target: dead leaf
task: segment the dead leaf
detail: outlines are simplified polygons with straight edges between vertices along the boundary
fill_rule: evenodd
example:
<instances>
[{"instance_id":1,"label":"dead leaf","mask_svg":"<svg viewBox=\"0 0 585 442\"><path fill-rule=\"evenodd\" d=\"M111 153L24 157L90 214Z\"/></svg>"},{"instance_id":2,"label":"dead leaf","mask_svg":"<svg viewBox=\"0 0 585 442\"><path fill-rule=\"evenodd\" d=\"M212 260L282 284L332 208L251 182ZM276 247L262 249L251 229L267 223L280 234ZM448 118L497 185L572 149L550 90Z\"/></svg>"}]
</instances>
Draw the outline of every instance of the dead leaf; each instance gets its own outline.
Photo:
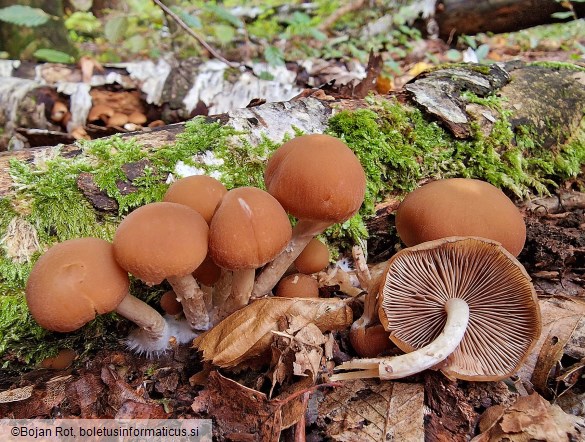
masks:
<instances>
[{"instance_id":1,"label":"dead leaf","mask_svg":"<svg viewBox=\"0 0 585 442\"><path fill-rule=\"evenodd\" d=\"M109 388L109 392L108 403L113 409L118 410L126 400L131 400L140 403L146 403L147 401L141 396L116 373L114 369L108 366L103 366L101 372L101 379Z\"/></svg>"},{"instance_id":2,"label":"dead leaf","mask_svg":"<svg viewBox=\"0 0 585 442\"><path fill-rule=\"evenodd\" d=\"M495 415L495 421L487 431L474 438L472 442L493 442L505 440L511 442L526 442L536 440L562 442L576 440L582 440L585 435L585 420L565 413L559 406L550 404L543 398L536 393L527 396L519 397L517 401L510 406L501 414L500 408Z\"/></svg>"},{"instance_id":3,"label":"dead leaf","mask_svg":"<svg viewBox=\"0 0 585 442\"><path fill-rule=\"evenodd\" d=\"M168 417L161 405L148 403L141 403L130 400L126 400L122 405L115 415L115 419L164 419Z\"/></svg>"},{"instance_id":4,"label":"dead leaf","mask_svg":"<svg viewBox=\"0 0 585 442\"><path fill-rule=\"evenodd\" d=\"M273 400L269 400L264 393L244 386L214 371L210 373L208 385L193 402L192 409L198 413L207 410L214 419L214 429L219 440L278 442L281 430L296 423L304 412L303 401L303 394L307 389L307 381L298 382Z\"/></svg>"},{"instance_id":5,"label":"dead leaf","mask_svg":"<svg viewBox=\"0 0 585 442\"><path fill-rule=\"evenodd\" d=\"M209 331L195 339L194 346L203 352L203 359L207 360L220 367L234 367L245 360L262 355L269 350L273 340L273 332L279 331L279 322L284 318L292 318L300 324L314 323L321 331L341 330L349 327L352 322L352 311L342 299L309 299L265 298L254 302L229 316Z\"/></svg>"},{"instance_id":6,"label":"dead leaf","mask_svg":"<svg viewBox=\"0 0 585 442\"><path fill-rule=\"evenodd\" d=\"M421 442L425 440L424 425L424 390L422 385L391 382L381 382L377 380L363 380L345 381L341 387L328 394L319 406L319 416L316 423L323 429L328 438L338 441L381 441L385 440Z\"/></svg>"},{"instance_id":7,"label":"dead leaf","mask_svg":"<svg viewBox=\"0 0 585 442\"><path fill-rule=\"evenodd\" d=\"M524 382L532 383L538 391L546 396L553 397L553 392L548 388L549 378L557 375L552 371L565 353L579 360L585 356L582 344L585 339L585 301L578 298L558 295L547 299L539 301L543 326L541 336L528 358L519 371L518 375Z\"/></svg>"},{"instance_id":8,"label":"dead leaf","mask_svg":"<svg viewBox=\"0 0 585 442\"><path fill-rule=\"evenodd\" d=\"M34 386L30 385L29 386L18 388L16 388L0 392L0 403L5 403L21 401L30 398L33 392Z\"/></svg>"},{"instance_id":9,"label":"dead leaf","mask_svg":"<svg viewBox=\"0 0 585 442\"><path fill-rule=\"evenodd\" d=\"M70 384L67 391L67 395L72 403L79 404L80 410L80 417L83 419L94 419L100 416L98 409L98 401L104 390L104 385L96 374L86 373Z\"/></svg>"}]
</instances>

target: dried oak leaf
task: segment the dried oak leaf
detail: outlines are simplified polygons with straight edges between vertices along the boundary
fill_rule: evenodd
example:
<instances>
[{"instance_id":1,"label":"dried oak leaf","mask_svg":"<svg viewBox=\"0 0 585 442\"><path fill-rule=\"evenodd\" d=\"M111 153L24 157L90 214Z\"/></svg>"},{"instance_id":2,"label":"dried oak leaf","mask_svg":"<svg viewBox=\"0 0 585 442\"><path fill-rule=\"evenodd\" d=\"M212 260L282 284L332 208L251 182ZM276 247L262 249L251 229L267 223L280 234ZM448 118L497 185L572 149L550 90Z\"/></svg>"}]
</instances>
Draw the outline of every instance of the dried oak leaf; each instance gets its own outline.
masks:
<instances>
[{"instance_id":1,"label":"dried oak leaf","mask_svg":"<svg viewBox=\"0 0 585 442\"><path fill-rule=\"evenodd\" d=\"M204 360L210 361L215 365L226 368L235 366L244 361L261 355L270 350L275 332L280 331L279 324L285 318L294 318L296 323L304 325L311 323L315 324L321 331L329 331L345 329L351 325L353 319L351 310L344 300L336 299L311 299L265 298L254 302L229 316L209 331L195 339L194 346L202 351Z\"/></svg>"},{"instance_id":2,"label":"dried oak leaf","mask_svg":"<svg viewBox=\"0 0 585 442\"><path fill-rule=\"evenodd\" d=\"M566 414L558 405L552 405L536 393L527 396L519 397L517 401L506 409L500 415L501 409L496 413L491 426L485 432L474 438L471 442L492 442L505 440L511 442L526 442L538 440L548 441L567 442L574 440L582 440L585 435L585 419ZM487 408L486 413L491 409Z\"/></svg>"},{"instance_id":3,"label":"dried oak leaf","mask_svg":"<svg viewBox=\"0 0 585 442\"><path fill-rule=\"evenodd\" d=\"M329 439L340 441L382 441L386 440L403 441L420 441L425 440L424 424L424 387L419 384L412 384L392 382L381 382L377 380L356 380L346 382L339 388L328 394L318 407L318 413L317 424Z\"/></svg>"}]
</instances>

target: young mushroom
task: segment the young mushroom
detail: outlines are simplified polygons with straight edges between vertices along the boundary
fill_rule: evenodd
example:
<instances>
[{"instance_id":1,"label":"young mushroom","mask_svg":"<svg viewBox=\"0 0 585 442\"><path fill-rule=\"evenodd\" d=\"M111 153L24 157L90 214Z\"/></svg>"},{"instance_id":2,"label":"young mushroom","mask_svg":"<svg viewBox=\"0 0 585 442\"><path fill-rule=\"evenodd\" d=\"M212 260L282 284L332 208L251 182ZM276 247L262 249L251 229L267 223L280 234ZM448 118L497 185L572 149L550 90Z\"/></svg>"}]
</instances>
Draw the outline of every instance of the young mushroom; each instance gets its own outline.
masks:
<instances>
[{"instance_id":1,"label":"young mushroom","mask_svg":"<svg viewBox=\"0 0 585 442\"><path fill-rule=\"evenodd\" d=\"M116 231L113 242L115 257L120 266L149 285L160 284L163 280L167 279L181 303L186 317L193 330L206 330L210 324L203 293L191 273L202 263L207 253L208 243L208 225L199 213L185 205L167 202L159 202L145 205L133 211L121 222Z\"/></svg>"},{"instance_id":2,"label":"young mushroom","mask_svg":"<svg viewBox=\"0 0 585 442\"><path fill-rule=\"evenodd\" d=\"M313 238L294 261L294 265L298 272L309 275L321 271L327 267L329 263L329 250L326 245L317 238Z\"/></svg>"},{"instance_id":3,"label":"young mushroom","mask_svg":"<svg viewBox=\"0 0 585 442\"><path fill-rule=\"evenodd\" d=\"M408 194L397 209L396 216L396 228L401 240L409 247L423 242L451 236L476 236L490 239L500 242L513 256L518 256L524 245L526 237L526 229L523 217L518 209L513 203L501 190L486 182L474 179L454 178L435 181L425 185Z\"/></svg>"},{"instance_id":4,"label":"young mushroom","mask_svg":"<svg viewBox=\"0 0 585 442\"><path fill-rule=\"evenodd\" d=\"M119 266L115 259L112 244L99 238L79 238L56 244L40 257L33 267L26 285L26 299L31 315L43 328L58 332L70 332L78 329L99 315L114 311L141 327L127 338L127 346L140 352L154 353L167 350L169 344L169 340L175 333L158 312L142 301L129 294L129 278L127 272Z\"/></svg>"},{"instance_id":5,"label":"young mushroom","mask_svg":"<svg viewBox=\"0 0 585 442\"><path fill-rule=\"evenodd\" d=\"M283 278L278 284L276 288L275 295L277 296L289 298L319 298L319 286L316 279L308 275L301 273L296 273Z\"/></svg>"},{"instance_id":6,"label":"young mushroom","mask_svg":"<svg viewBox=\"0 0 585 442\"><path fill-rule=\"evenodd\" d=\"M211 221L209 243L209 253L216 265L233 272L231 292L226 300L219 307L219 320L247 304L253 288L256 269L270 261L282 251L291 238L291 226L287 214L275 198L263 190L252 187L242 187L231 190L224 196Z\"/></svg>"},{"instance_id":7,"label":"young mushroom","mask_svg":"<svg viewBox=\"0 0 585 442\"><path fill-rule=\"evenodd\" d=\"M298 256L313 237L323 232L327 227L347 220L357 213L365 197L366 180L364 171L357 157L341 140L327 135L314 134L301 136L284 143L269 160L265 172L265 181L268 192L276 198L288 213L296 217L298 221L294 228L291 240L284 251L273 261L264 268L256 280L253 293L254 297L262 296L270 292L290 265Z\"/></svg>"},{"instance_id":8,"label":"young mushroom","mask_svg":"<svg viewBox=\"0 0 585 442\"><path fill-rule=\"evenodd\" d=\"M500 380L513 374L528 355L540 334L541 321L538 301L529 277L520 263L497 242L476 237L452 237L421 244L401 251L390 259L380 291L381 305L379 313L381 322L391 334L390 339L407 354L386 358L357 359L341 364L335 370L361 370L356 372L334 374L333 380L373 377L384 379L402 378L433 367L439 368L449 376L465 380L486 381Z\"/></svg>"}]
</instances>

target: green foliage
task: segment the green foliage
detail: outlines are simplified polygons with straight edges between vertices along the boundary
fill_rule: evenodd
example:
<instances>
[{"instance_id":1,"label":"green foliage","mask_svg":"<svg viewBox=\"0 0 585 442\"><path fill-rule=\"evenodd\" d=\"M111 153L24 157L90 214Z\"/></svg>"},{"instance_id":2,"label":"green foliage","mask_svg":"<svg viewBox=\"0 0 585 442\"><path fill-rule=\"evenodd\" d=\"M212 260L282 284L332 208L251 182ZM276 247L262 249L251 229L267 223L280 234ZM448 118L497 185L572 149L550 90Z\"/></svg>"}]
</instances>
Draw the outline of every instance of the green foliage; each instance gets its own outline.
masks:
<instances>
[{"instance_id":1,"label":"green foliage","mask_svg":"<svg viewBox=\"0 0 585 442\"><path fill-rule=\"evenodd\" d=\"M34 27L42 25L46 23L51 19L51 15L48 14L41 9L22 5L11 5L11 6L0 8L0 20L9 23L21 26Z\"/></svg>"},{"instance_id":2,"label":"green foliage","mask_svg":"<svg viewBox=\"0 0 585 442\"><path fill-rule=\"evenodd\" d=\"M64 52L56 50L43 48L36 50L33 54L34 57L40 60L55 63L72 63L76 60L74 57Z\"/></svg>"},{"instance_id":3,"label":"green foliage","mask_svg":"<svg viewBox=\"0 0 585 442\"><path fill-rule=\"evenodd\" d=\"M112 18L107 21L104 28L104 35L107 40L111 43L117 43L122 40L125 34L128 27L128 19L124 16L120 15Z\"/></svg>"},{"instance_id":4,"label":"green foliage","mask_svg":"<svg viewBox=\"0 0 585 442\"><path fill-rule=\"evenodd\" d=\"M285 64L284 54L282 50L273 45L269 45L265 50L264 57L267 63L272 66L281 66Z\"/></svg>"}]
</instances>

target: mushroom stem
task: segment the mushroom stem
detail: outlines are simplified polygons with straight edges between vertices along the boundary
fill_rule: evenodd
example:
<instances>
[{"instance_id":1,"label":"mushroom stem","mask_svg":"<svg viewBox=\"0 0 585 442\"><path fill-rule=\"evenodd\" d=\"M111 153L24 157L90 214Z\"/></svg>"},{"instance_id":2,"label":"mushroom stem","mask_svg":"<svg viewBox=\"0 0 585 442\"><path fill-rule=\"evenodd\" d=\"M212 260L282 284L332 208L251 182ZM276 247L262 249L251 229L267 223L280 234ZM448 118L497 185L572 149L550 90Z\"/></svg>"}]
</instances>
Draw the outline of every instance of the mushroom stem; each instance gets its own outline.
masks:
<instances>
[{"instance_id":1,"label":"mushroom stem","mask_svg":"<svg viewBox=\"0 0 585 442\"><path fill-rule=\"evenodd\" d=\"M335 368L335 370L360 370L362 371L335 374L331 377L331 381L335 381L351 379L379 377L384 380L401 378L415 374L435 366L453 353L464 337L469 319L469 306L463 299L451 298L445 303L445 309L447 316L445 327L439 336L426 346L407 354L386 358L379 358L357 359L346 362Z\"/></svg>"},{"instance_id":2,"label":"mushroom stem","mask_svg":"<svg viewBox=\"0 0 585 442\"><path fill-rule=\"evenodd\" d=\"M257 278L252 293L252 298L257 298L266 295L273 289L289 267L300 254L311 240L311 239L322 232L332 224L328 222L306 220L300 219L294 227L292 231L292 235L291 239L285 248L273 261L266 265Z\"/></svg>"},{"instance_id":3,"label":"mushroom stem","mask_svg":"<svg viewBox=\"0 0 585 442\"><path fill-rule=\"evenodd\" d=\"M233 271L233 276L232 280L231 291L228 297L223 304L219 306L219 312L217 316L217 320L221 320L248 304L254 284L255 273L255 269L243 269L241 270Z\"/></svg>"},{"instance_id":4,"label":"mushroom stem","mask_svg":"<svg viewBox=\"0 0 585 442\"><path fill-rule=\"evenodd\" d=\"M166 323L163 317L157 311L141 300L129 294L119 303L115 310L118 314L131 321L140 327L142 334L148 339L154 341L159 340L165 333Z\"/></svg>"},{"instance_id":5,"label":"mushroom stem","mask_svg":"<svg viewBox=\"0 0 585 442\"><path fill-rule=\"evenodd\" d=\"M167 278L177 297L183 306L183 310L186 318L193 330L207 330L209 327L209 315L205 303L205 295L192 275L190 274L183 276L176 276Z\"/></svg>"}]
</instances>

